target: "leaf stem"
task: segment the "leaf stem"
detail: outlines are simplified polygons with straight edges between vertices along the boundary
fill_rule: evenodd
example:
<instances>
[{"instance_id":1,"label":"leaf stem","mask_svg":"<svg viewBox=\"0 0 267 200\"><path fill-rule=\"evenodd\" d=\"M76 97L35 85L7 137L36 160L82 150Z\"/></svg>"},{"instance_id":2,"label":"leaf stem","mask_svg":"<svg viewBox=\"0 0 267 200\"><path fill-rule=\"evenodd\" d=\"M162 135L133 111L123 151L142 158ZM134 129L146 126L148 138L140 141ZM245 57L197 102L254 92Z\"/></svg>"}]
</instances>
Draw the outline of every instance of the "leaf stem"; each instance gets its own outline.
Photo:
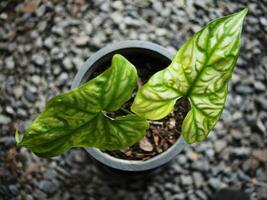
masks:
<instances>
[{"instance_id":1,"label":"leaf stem","mask_svg":"<svg viewBox=\"0 0 267 200\"><path fill-rule=\"evenodd\" d=\"M163 122L155 121L147 121L151 124L156 125L163 125Z\"/></svg>"},{"instance_id":2,"label":"leaf stem","mask_svg":"<svg viewBox=\"0 0 267 200\"><path fill-rule=\"evenodd\" d=\"M131 112L126 109L122 107L118 110L120 110L128 114L133 114Z\"/></svg>"}]
</instances>

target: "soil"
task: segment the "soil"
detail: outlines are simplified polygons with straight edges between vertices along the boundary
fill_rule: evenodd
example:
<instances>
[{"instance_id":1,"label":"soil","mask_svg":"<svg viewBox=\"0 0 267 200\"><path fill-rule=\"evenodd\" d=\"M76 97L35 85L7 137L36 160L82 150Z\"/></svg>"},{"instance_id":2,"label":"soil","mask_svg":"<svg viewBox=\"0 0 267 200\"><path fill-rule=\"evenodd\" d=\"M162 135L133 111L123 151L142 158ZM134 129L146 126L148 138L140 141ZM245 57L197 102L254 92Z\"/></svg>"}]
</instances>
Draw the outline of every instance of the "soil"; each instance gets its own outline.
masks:
<instances>
[{"instance_id":1,"label":"soil","mask_svg":"<svg viewBox=\"0 0 267 200\"><path fill-rule=\"evenodd\" d=\"M177 101L174 111L162 120L155 121L151 121L149 129L148 129L145 137L140 141L129 148L117 151L104 151L107 153L117 158L131 160L147 160L165 151L173 145L181 135L181 129L182 123L186 115L190 108L190 104L186 98L182 98Z\"/></svg>"}]
</instances>

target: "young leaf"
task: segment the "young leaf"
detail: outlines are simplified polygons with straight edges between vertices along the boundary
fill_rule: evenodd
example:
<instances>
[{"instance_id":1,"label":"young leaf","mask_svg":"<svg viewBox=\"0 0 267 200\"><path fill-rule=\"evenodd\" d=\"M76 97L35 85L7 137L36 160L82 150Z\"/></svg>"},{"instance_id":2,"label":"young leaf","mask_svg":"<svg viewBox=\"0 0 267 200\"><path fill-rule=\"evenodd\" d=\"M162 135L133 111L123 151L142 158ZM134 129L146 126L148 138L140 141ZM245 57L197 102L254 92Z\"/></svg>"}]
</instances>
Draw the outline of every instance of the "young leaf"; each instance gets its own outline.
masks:
<instances>
[{"instance_id":1,"label":"young leaf","mask_svg":"<svg viewBox=\"0 0 267 200\"><path fill-rule=\"evenodd\" d=\"M178 99L183 96L188 97L191 104L191 109L184 120L182 126L182 135L188 143L200 142L205 139L218 120L223 109L227 93L227 87L228 81L231 77L238 56L240 45L240 38L243 20L247 12L247 8L237 13L213 21L188 40L184 44L175 56L170 66L152 76L148 82L139 90L131 108L137 114L151 120L157 120L162 118L172 112L175 104Z\"/></svg>"},{"instance_id":2,"label":"young leaf","mask_svg":"<svg viewBox=\"0 0 267 200\"><path fill-rule=\"evenodd\" d=\"M44 111L39 115L29 127L21 141L17 140L19 145L29 148L38 155L46 157L56 156L64 152L72 147L96 147L105 150L116 150L125 148L135 143L143 137L148 126L148 124L144 119L133 114L131 114L113 119L105 115L105 111L114 111L120 108L130 98L133 91L136 86L137 74L135 67L123 57L120 55L114 55L112 61L112 66L107 70L95 78L89 81L83 85L68 92L54 97L47 104Z\"/></svg>"}]
</instances>

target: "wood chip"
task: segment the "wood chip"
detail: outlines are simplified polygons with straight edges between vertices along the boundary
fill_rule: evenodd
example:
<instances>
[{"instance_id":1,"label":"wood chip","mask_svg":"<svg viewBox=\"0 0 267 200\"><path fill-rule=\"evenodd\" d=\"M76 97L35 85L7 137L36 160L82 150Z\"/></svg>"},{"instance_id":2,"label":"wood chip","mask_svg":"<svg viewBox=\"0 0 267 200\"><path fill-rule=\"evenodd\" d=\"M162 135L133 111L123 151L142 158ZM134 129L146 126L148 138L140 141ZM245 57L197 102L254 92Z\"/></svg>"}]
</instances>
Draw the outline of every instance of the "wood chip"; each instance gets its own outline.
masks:
<instances>
[{"instance_id":1,"label":"wood chip","mask_svg":"<svg viewBox=\"0 0 267 200\"><path fill-rule=\"evenodd\" d=\"M176 120L174 118L170 118L169 124L169 128L172 128L170 129L175 128L176 124Z\"/></svg>"},{"instance_id":2,"label":"wood chip","mask_svg":"<svg viewBox=\"0 0 267 200\"><path fill-rule=\"evenodd\" d=\"M144 151L150 152L153 151L153 146L149 141L147 138L148 137L144 137L143 139L139 141L139 147Z\"/></svg>"},{"instance_id":3,"label":"wood chip","mask_svg":"<svg viewBox=\"0 0 267 200\"><path fill-rule=\"evenodd\" d=\"M158 133L154 132L153 133L153 139L156 146L158 146L160 138Z\"/></svg>"}]
</instances>

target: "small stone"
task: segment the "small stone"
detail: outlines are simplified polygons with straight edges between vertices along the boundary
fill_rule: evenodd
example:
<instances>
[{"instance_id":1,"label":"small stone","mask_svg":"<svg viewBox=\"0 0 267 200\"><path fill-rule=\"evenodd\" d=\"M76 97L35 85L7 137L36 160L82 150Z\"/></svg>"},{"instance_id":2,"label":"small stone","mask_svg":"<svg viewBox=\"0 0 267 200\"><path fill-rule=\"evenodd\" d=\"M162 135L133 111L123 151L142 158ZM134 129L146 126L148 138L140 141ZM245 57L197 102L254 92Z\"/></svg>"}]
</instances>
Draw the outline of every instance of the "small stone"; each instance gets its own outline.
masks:
<instances>
[{"instance_id":1,"label":"small stone","mask_svg":"<svg viewBox=\"0 0 267 200\"><path fill-rule=\"evenodd\" d=\"M55 75L59 75L61 71L61 67L57 65L55 65L53 69L53 74Z\"/></svg>"},{"instance_id":2,"label":"small stone","mask_svg":"<svg viewBox=\"0 0 267 200\"><path fill-rule=\"evenodd\" d=\"M64 72L60 74L58 78L59 83L62 84L67 80L68 80L68 74L65 72Z\"/></svg>"},{"instance_id":3,"label":"small stone","mask_svg":"<svg viewBox=\"0 0 267 200\"><path fill-rule=\"evenodd\" d=\"M254 83L253 83L256 90L261 91L266 91L266 87L265 84L261 83L263 82L258 81L254 81Z\"/></svg>"},{"instance_id":4,"label":"small stone","mask_svg":"<svg viewBox=\"0 0 267 200\"><path fill-rule=\"evenodd\" d=\"M22 96L23 92L23 87L19 85L20 86L15 86L13 90L14 92L15 97L18 98Z\"/></svg>"},{"instance_id":5,"label":"small stone","mask_svg":"<svg viewBox=\"0 0 267 200\"><path fill-rule=\"evenodd\" d=\"M204 183L204 179L201 173L197 172L193 172L193 176L192 174L194 183L196 187L196 188L200 188L203 184Z\"/></svg>"},{"instance_id":6,"label":"small stone","mask_svg":"<svg viewBox=\"0 0 267 200\"><path fill-rule=\"evenodd\" d=\"M84 62L81 58L77 57L76 56L73 60L73 62L76 68L77 69L81 68L83 66Z\"/></svg>"},{"instance_id":7,"label":"small stone","mask_svg":"<svg viewBox=\"0 0 267 200\"><path fill-rule=\"evenodd\" d=\"M65 57L63 61L63 65L66 70L70 70L74 67L73 66L71 59L69 57Z\"/></svg>"},{"instance_id":8,"label":"small stone","mask_svg":"<svg viewBox=\"0 0 267 200\"><path fill-rule=\"evenodd\" d=\"M44 42L44 46L45 46L50 49L53 47L54 43L54 42L51 37L47 37L49 38L46 38Z\"/></svg>"},{"instance_id":9,"label":"small stone","mask_svg":"<svg viewBox=\"0 0 267 200\"><path fill-rule=\"evenodd\" d=\"M32 82L36 84L36 85L40 84L41 81L40 76L36 75L33 75L32 78Z\"/></svg>"},{"instance_id":10,"label":"small stone","mask_svg":"<svg viewBox=\"0 0 267 200\"><path fill-rule=\"evenodd\" d=\"M204 192L200 190L198 190L194 193L200 198L197 199L202 200L207 200L208 198Z\"/></svg>"},{"instance_id":11,"label":"small stone","mask_svg":"<svg viewBox=\"0 0 267 200\"><path fill-rule=\"evenodd\" d=\"M157 36L162 36L166 35L167 31L165 30L167 29L159 28L158 29L157 28L155 32Z\"/></svg>"},{"instance_id":12,"label":"small stone","mask_svg":"<svg viewBox=\"0 0 267 200\"><path fill-rule=\"evenodd\" d=\"M172 196L171 196L170 200L184 200L186 197L187 196L183 193L179 193L177 194L176 194Z\"/></svg>"},{"instance_id":13,"label":"small stone","mask_svg":"<svg viewBox=\"0 0 267 200\"><path fill-rule=\"evenodd\" d=\"M64 31L63 27L62 27L55 25L54 27L53 25L52 32L58 34L60 36L64 36L65 35L65 31Z\"/></svg>"},{"instance_id":14,"label":"small stone","mask_svg":"<svg viewBox=\"0 0 267 200\"><path fill-rule=\"evenodd\" d=\"M194 194L190 194L189 196L188 194L188 199L191 200L199 200L199 198L197 198Z\"/></svg>"},{"instance_id":15,"label":"small stone","mask_svg":"<svg viewBox=\"0 0 267 200\"><path fill-rule=\"evenodd\" d=\"M31 90L26 90L25 95L26 99L30 102L34 102L38 99L37 98L36 94L30 91Z\"/></svg>"},{"instance_id":16,"label":"small stone","mask_svg":"<svg viewBox=\"0 0 267 200\"><path fill-rule=\"evenodd\" d=\"M8 147L16 144L15 138L14 137L4 136L5 137L0 137L0 144L2 145L3 144Z\"/></svg>"},{"instance_id":17,"label":"small stone","mask_svg":"<svg viewBox=\"0 0 267 200\"><path fill-rule=\"evenodd\" d=\"M139 147L143 150L149 152L153 151L153 146L147 138L148 137L144 137L143 139L139 141Z\"/></svg>"},{"instance_id":18,"label":"small stone","mask_svg":"<svg viewBox=\"0 0 267 200\"><path fill-rule=\"evenodd\" d=\"M40 17L44 15L46 10L46 6L44 4L40 6L39 6L37 10L36 11L37 16Z\"/></svg>"},{"instance_id":19,"label":"small stone","mask_svg":"<svg viewBox=\"0 0 267 200\"><path fill-rule=\"evenodd\" d=\"M178 163L182 165L186 163L187 161L187 160L186 156L182 155L179 155L177 158Z\"/></svg>"},{"instance_id":20,"label":"small stone","mask_svg":"<svg viewBox=\"0 0 267 200\"><path fill-rule=\"evenodd\" d=\"M14 69L15 65L15 63L13 57L9 57L5 59L5 64L7 69L12 70L10 69Z\"/></svg>"},{"instance_id":21,"label":"small stone","mask_svg":"<svg viewBox=\"0 0 267 200\"><path fill-rule=\"evenodd\" d=\"M238 84L235 89L237 93L242 94L249 94L253 93L253 88L249 87L251 86L246 85Z\"/></svg>"},{"instance_id":22,"label":"small stone","mask_svg":"<svg viewBox=\"0 0 267 200\"><path fill-rule=\"evenodd\" d=\"M74 40L75 44L78 46L86 45L90 38L88 36L84 35L83 36L75 37Z\"/></svg>"},{"instance_id":23,"label":"small stone","mask_svg":"<svg viewBox=\"0 0 267 200\"><path fill-rule=\"evenodd\" d=\"M215 140L214 146L216 153L220 153L227 145L226 141L222 140L217 140L216 142Z\"/></svg>"},{"instance_id":24,"label":"small stone","mask_svg":"<svg viewBox=\"0 0 267 200\"><path fill-rule=\"evenodd\" d=\"M93 27L91 23L87 23L87 22L84 24L85 28L86 34L89 35L92 33L93 29Z\"/></svg>"},{"instance_id":25,"label":"small stone","mask_svg":"<svg viewBox=\"0 0 267 200\"><path fill-rule=\"evenodd\" d=\"M14 110L11 106L7 106L6 108L6 112L9 114L14 114Z\"/></svg>"},{"instance_id":26,"label":"small stone","mask_svg":"<svg viewBox=\"0 0 267 200\"><path fill-rule=\"evenodd\" d=\"M35 189L33 192L33 197L34 195L35 199L42 200L47 200L47 196L46 193L45 193L38 189Z\"/></svg>"},{"instance_id":27,"label":"small stone","mask_svg":"<svg viewBox=\"0 0 267 200\"><path fill-rule=\"evenodd\" d=\"M181 182L183 186L187 186L192 185L193 182L191 176L185 175L181 175Z\"/></svg>"},{"instance_id":28,"label":"small stone","mask_svg":"<svg viewBox=\"0 0 267 200\"><path fill-rule=\"evenodd\" d=\"M0 115L0 124L7 124L11 122L11 120L8 116L2 115Z\"/></svg>"},{"instance_id":29,"label":"small stone","mask_svg":"<svg viewBox=\"0 0 267 200\"><path fill-rule=\"evenodd\" d=\"M263 171L260 167L258 170L257 168L256 175L256 179L259 181L263 182L267 182L267 175L265 171Z\"/></svg>"},{"instance_id":30,"label":"small stone","mask_svg":"<svg viewBox=\"0 0 267 200\"><path fill-rule=\"evenodd\" d=\"M32 57L32 61L37 65L41 66L45 64L45 60L43 56L40 54L34 54Z\"/></svg>"},{"instance_id":31,"label":"small stone","mask_svg":"<svg viewBox=\"0 0 267 200\"><path fill-rule=\"evenodd\" d=\"M51 168L47 169L47 170L44 174L44 178L45 176L47 180L48 179L52 180L56 178L57 176L57 172L53 169L49 169Z\"/></svg>"},{"instance_id":32,"label":"small stone","mask_svg":"<svg viewBox=\"0 0 267 200\"><path fill-rule=\"evenodd\" d=\"M29 194L27 194L25 199L28 200L34 200L33 196L32 196Z\"/></svg>"},{"instance_id":33,"label":"small stone","mask_svg":"<svg viewBox=\"0 0 267 200\"><path fill-rule=\"evenodd\" d=\"M17 196L19 193L18 189L16 185L9 185L8 187L10 192L11 192L12 195Z\"/></svg>"},{"instance_id":34,"label":"small stone","mask_svg":"<svg viewBox=\"0 0 267 200\"><path fill-rule=\"evenodd\" d=\"M16 114L20 117L26 117L27 115L27 111L25 109L19 108L18 108L16 113L18 113Z\"/></svg>"},{"instance_id":35,"label":"small stone","mask_svg":"<svg viewBox=\"0 0 267 200\"><path fill-rule=\"evenodd\" d=\"M264 134L265 134L267 129L265 125L263 123L259 117L256 122L256 124L260 131Z\"/></svg>"},{"instance_id":36,"label":"small stone","mask_svg":"<svg viewBox=\"0 0 267 200\"><path fill-rule=\"evenodd\" d=\"M123 5L122 1L114 1L112 5L113 8L117 10L122 11L124 9L124 5Z\"/></svg>"},{"instance_id":37,"label":"small stone","mask_svg":"<svg viewBox=\"0 0 267 200\"><path fill-rule=\"evenodd\" d=\"M163 9L163 6L161 1L157 1L153 2L153 5L152 5L155 10L159 13L161 13Z\"/></svg>"},{"instance_id":38,"label":"small stone","mask_svg":"<svg viewBox=\"0 0 267 200\"><path fill-rule=\"evenodd\" d=\"M238 148L232 148L231 150L231 154L234 156L241 157L245 156L249 156L250 154L250 149L246 147L238 147L240 148L236 147Z\"/></svg>"},{"instance_id":39,"label":"small stone","mask_svg":"<svg viewBox=\"0 0 267 200\"><path fill-rule=\"evenodd\" d=\"M217 190L221 189L223 184L222 183L220 180L221 179L215 178L210 178L208 182L208 183L211 187L213 189L217 191Z\"/></svg>"},{"instance_id":40,"label":"small stone","mask_svg":"<svg viewBox=\"0 0 267 200\"><path fill-rule=\"evenodd\" d=\"M238 170L237 174L240 180L246 182L251 182L251 178L242 171L240 170Z\"/></svg>"},{"instance_id":41,"label":"small stone","mask_svg":"<svg viewBox=\"0 0 267 200\"><path fill-rule=\"evenodd\" d=\"M210 165L208 161L209 160L203 159L202 160L198 160L193 162L192 164L192 168L199 171L204 172L208 172L210 169Z\"/></svg>"},{"instance_id":42,"label":"small stone","mask_svg":"<svg viewBox=\"0 0 267 200\"><path fill-rule=\"evenodd\" d=\"M56 192L58 188L57 184L56 184L51 181L46 180L42 180L39 185L39 188L44 192L48 194L52 194Z\"/></svg>"},{"instance_id":43,"label":"small stone","mask_svg":"<svg viewBox=\"0 0 267 200\"><path fill-rule=\"evenodd\" d=\"M8 17L7 13L1 13L0 16L1 19L6 20Z\"/></svg>"},{"instance_id":44,"label":"small stone","mask_svg":"<svg viewBox=\"0 0 267 200\"><path fill-rule=\"evenodd\" d=\"M260 22L262 25L267 27L267 20L266 15L265 17L261 17L259 18Z\"/></svg>"}]
</instances>

